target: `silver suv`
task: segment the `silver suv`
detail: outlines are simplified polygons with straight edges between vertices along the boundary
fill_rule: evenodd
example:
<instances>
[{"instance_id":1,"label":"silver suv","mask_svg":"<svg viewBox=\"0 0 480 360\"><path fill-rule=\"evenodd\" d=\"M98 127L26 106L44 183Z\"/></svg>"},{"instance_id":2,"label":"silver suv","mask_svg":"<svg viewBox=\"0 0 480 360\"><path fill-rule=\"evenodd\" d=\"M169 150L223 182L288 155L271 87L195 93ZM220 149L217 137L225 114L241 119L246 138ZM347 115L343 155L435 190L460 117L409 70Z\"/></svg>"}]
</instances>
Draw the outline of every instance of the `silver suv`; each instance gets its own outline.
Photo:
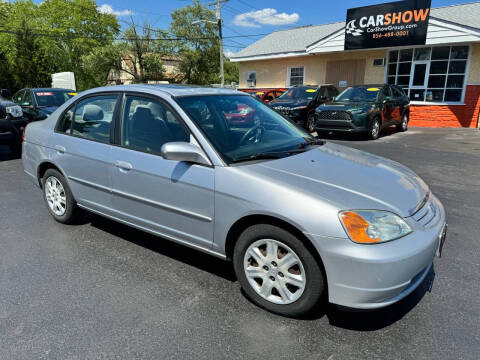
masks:
<instances>
[{"instance_id":1,"label":"silver suv","mask_svg":"<svg viewBox=\"0 0 480 360\"><path fill-rule=\"evenodd\" d=\"M269 311L289 316L300 316L321 305L322 294L327 294L330 302L353 308L368 309L387 306L406 296L420 284L430 269L436 252L440 254L446 229L444 208L422 180L410 170L395 162L315 138L261 102L244 93L221 89L168 86L135 85L100 88L87 91L68 101L44 121L29 124L25 132L22 157L25 170L42 189L48 211L60 223L72 223L81 210L86 210L158 235L160 241L171 240L232 261L237 277L247 296Z\"/></svg>"}]
</instances>

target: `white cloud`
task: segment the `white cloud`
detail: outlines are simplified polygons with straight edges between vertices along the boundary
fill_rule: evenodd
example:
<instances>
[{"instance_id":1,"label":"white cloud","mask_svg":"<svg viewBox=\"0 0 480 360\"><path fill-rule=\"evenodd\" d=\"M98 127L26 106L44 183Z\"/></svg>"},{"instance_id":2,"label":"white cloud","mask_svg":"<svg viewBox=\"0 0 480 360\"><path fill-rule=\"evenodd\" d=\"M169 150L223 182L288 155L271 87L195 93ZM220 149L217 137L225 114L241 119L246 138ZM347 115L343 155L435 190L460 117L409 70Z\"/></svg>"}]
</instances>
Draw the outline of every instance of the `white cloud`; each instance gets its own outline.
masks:
<instances>
[{"instance_id":1,"label":"white cloud","mask_svg":"<svg viewBox=\"0 0 480 360\"><path fill-rule=\"evenodd\" d=\"M296 13L289 14L285 13L278 13L276 9L270 8L265 8L265 9L244 13L235 16L234 21L233 21L235 25L245 27L253 27L257 28L262 26L260 25L275 25L273 26L287 25L295 23L299 20L299 15Z\"/></svg>"},{"instance_id":2,"label":"white cloud","mask_svg":"<svg viewBox=\"0 0 480 360\"><path fill-rule=\"evenodd\" d=\"M234 53L233 51L228 49L229 50L224 51L224 55L228 58L229 58L234 55L235 55L235 51Z\"/></svg>"},{"instance_id":3,"label":"white cloud","mask_svg":"<svg viewBox=\"0 0 480 360\"><path fill-rule=\"evenodd\" d=\"M130 10L127 9L123 10L114 10L112 6L108 4L104 4L102 5L97 7L97 9L100 13L107 14L112 14L120 17L123 16L127 16L134 15L134 13Z\"/></svg>"}]
</instances>

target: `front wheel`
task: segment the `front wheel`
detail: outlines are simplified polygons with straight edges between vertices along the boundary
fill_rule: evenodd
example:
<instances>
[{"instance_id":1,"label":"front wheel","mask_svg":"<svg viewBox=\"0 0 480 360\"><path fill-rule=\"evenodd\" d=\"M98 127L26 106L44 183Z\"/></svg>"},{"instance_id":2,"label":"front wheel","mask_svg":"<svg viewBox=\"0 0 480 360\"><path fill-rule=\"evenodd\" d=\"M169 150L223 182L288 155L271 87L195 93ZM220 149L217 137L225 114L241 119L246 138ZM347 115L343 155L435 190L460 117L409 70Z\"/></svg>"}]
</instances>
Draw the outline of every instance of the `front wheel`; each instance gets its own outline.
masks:
<instances>
[{"instance_id":1,"label":"front wheel","mask_svg":"<svg viewBox=\"0 0 480 360\"><path fill-rule=\"evenodd\" d=\"M370 140L377 140L380 134L381 127L379 118L374 118L371 123L368 134Z\"/></svg>"},{"instance_id":2,"label":"front wheel","mask_svg":"<svg viewBox=\"0 0 480 360\"><path fill-rule=\"evenodd\" d=\"M306 127L307 131L311 133L315 132L315 115L313 111L309 113L307 117Z\"/></svg>"},{"instance_id":3,"label":"front wheel","mask_svg":"<svg viewBox=\"0 0 480 360\"><path fill-rule=\"evenodd\" d=\"M259 224L247 228L240 236L235 246L233 258L234 268L239 282L247 296L257 305L269 311L286 316L298 317L311 311L319 303L325 287L323 275L320 266L312 254L302 242L292 234L285 230L268 224Z\"/></svg>"},{"instance_id":4,"label":"front wheel","mask_svg":"<svg viewBox=\"0 0 480 360\"><path fill-rule=\"evenodd\" d=\"M400 124L396 125L397 131L402 132L404 132L408 130L408 127L409 117L407 113L405 113L402 118L402 122Z\"/></svg>"}]
</instances>

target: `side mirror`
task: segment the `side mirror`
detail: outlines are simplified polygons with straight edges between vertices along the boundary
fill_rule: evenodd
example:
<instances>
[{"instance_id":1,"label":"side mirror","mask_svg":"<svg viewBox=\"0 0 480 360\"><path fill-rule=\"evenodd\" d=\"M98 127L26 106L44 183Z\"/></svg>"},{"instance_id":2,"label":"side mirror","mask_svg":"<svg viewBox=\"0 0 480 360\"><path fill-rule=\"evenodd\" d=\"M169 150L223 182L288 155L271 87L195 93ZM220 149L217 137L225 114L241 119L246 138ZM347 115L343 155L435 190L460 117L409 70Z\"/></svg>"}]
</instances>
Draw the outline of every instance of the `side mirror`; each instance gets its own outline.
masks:
<instances>
[{"instance_id":1,"label":"side mirror","mask_svg":"<svg viewBox=\"0 0 480 360\"><path fill-rule=\"evenodd\" d=\"M1 89L0 92L0 97L5 98L10 98L11 96L11 94L9 90L7 89Z\"/></svg>"},{"instance_id":2,"label":"side mirror","mask_svg":"<svg viewBox=\"0 0 480 360\"><path fill-rule=\"evenodd\" d=\"M196 145L185 142L170 142L165 144L161 148L161 155L164 159L177 161L194 163L204 165L211 165L210 161L206 156L201 148Z\"/></svg>"}]
</instances>

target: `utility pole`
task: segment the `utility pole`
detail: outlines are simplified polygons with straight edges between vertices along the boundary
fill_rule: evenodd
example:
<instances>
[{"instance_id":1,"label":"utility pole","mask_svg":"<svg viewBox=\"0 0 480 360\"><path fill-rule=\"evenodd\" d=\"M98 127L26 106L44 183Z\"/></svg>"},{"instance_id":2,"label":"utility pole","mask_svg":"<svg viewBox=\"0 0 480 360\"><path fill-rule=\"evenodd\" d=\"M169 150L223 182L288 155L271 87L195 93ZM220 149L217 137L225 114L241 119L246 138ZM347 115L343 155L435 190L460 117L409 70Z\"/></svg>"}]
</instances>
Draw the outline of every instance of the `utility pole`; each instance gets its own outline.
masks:
<instances>
[{"instance_id":1,"label":"utility pole","mask_svg":"<svg viewBox=\"0 0 480 360\"><path fill-rule=\"evenodd\" d=\"M222 28L221 7L222 5L228 2L228 0L218 0L215 2L213 2L208 5L211 6L216 6L216 16L218 27L219 40L220 58L220 66L221 86L223 89L224 85L224 64L223 43Z\"/></svg>"}]
</instances>

